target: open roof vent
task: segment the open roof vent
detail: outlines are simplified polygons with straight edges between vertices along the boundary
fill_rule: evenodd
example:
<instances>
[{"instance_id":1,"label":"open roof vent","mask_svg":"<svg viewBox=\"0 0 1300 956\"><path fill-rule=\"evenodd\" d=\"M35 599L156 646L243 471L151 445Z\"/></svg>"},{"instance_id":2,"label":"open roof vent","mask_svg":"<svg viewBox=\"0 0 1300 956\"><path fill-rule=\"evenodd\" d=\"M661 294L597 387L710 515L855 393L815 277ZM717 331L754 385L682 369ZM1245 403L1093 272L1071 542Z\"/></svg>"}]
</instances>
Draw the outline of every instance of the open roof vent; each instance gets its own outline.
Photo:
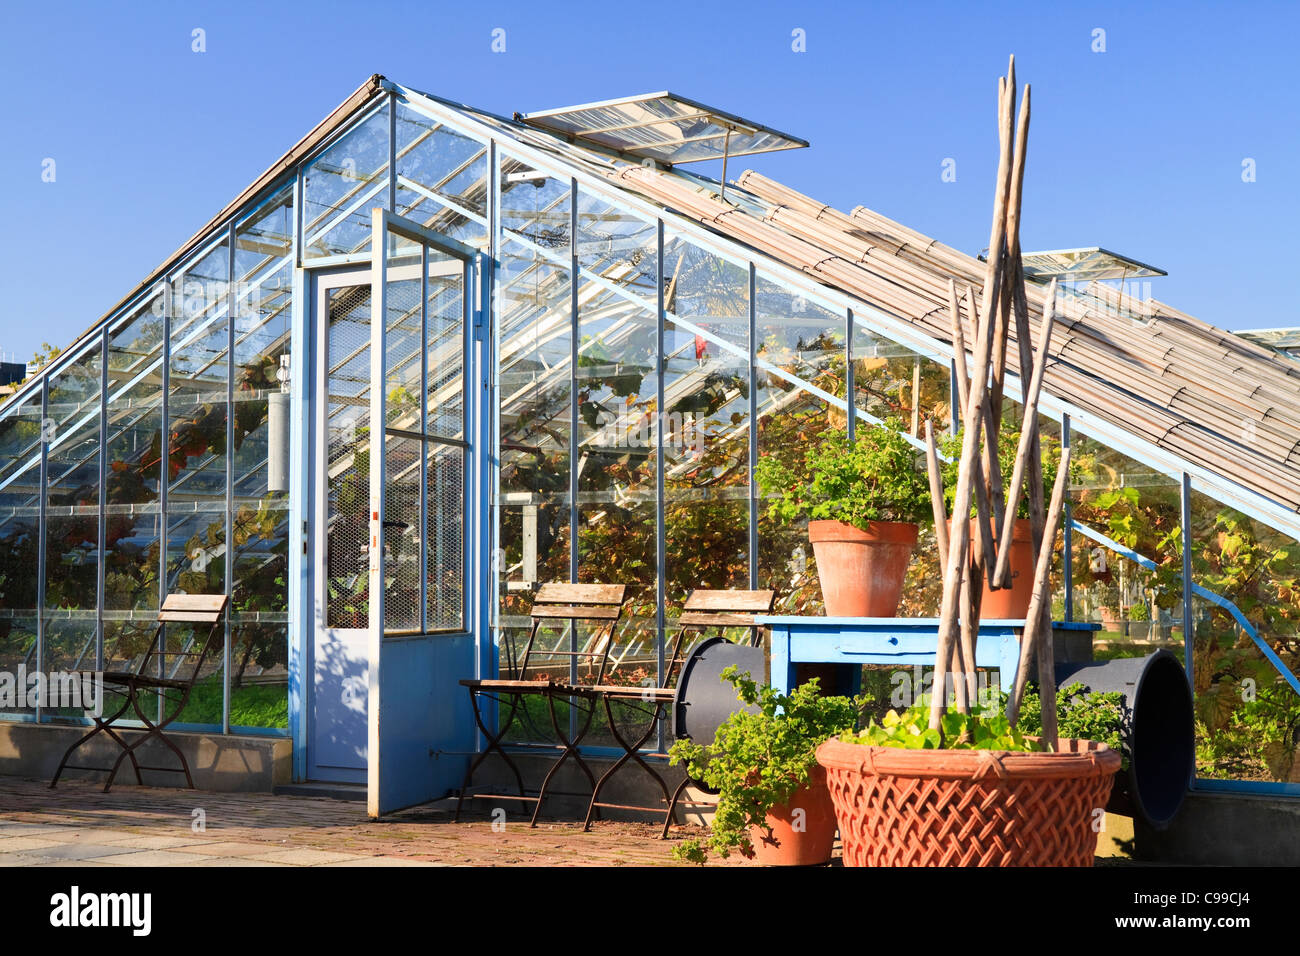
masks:
<instances>
[{"instance_id":1,"label":"open roof vent","mask_svg":"<svg viewBox=\"0 0 1300 956\"><path fill-rule=\"evenodd\" d=\"M537 128L606 151L670 165L807 147L807 141L673 93L662 92L523 114L515 113L515 119Z\"/></svg>"},{"instance_id":2,"label":"open roof vent","mask_svg":"<svg viewBox=\"0 0 1300 956\"><path fill-rule=\"evenodd\" d=\"M1163 270L1098 247L1083 248L1022 253L1024 271L1028 278L1045 282L1053 278L1065 281L1124 280L1168 275Z\"/></svg>"}]
</instances>

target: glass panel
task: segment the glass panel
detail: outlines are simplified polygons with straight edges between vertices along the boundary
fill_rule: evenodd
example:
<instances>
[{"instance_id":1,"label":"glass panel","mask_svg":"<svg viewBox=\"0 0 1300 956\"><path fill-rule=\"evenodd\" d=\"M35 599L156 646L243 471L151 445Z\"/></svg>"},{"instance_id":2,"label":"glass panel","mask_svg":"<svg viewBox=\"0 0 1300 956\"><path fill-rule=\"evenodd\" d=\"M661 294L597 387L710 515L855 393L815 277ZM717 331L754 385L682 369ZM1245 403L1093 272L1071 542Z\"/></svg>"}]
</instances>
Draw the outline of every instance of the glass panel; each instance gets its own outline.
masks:
<instances>
[{"instance_id":1,"label":"glass panel","mask_svg":"<svg viewBox=\"0 0 1300 956\"><path fill-rule=\"evenodd\" d=\"M495 277L496 308L499 324L498 374L500 447L499 486L495 502L500 553L496 561L500 601L497 636L503 674L508 672L512 644L526 640L532 591L538 583L570 580L570 466L574 321L569 263L570 183L545 176L512 182L509 175L529 171L524 163L502 156L500 189L502 241ZM513 739L530 739L527 730Z\"/></svg>"},{"instance_id":2,"label":"glass panel","mask_svg":"<svg viewBox=\"0 0 1300 956\"><path fill-rule=\"evenodd\" d=\"M368 529L370 429L370 329L371 289L369 283L330 290L327 305L327 423L326 480L327 574L327 627L365 628L368 621Z\"/></svg>"},{"instance_id":3,"label":"glass panel","mask_svg":"<svg viewBox=\"0 0 1300 956\"><path fill-rule=\"evenodd\" d=\"M237 226L235 244L236 307L235 311L234 398L232 417L234 432L234 493L237 501L283 501L288 496L284 492L267 493L267 394L277 389L281 355L288 354L292 289L292 244L294 221L291 189L287 188Z\"/></svg>"},{"instance_id":4,"label":"glass panel","mask_svg":"<svg viewBox=\"0 0 1300 956\"><path fill-rule=\"evenodd\" d=\"M909 433L921 438L924 434L924 422L931 421L937 438L949 427L951 416L950 402L951 380L949 366L924 357L890 340L875 334L855 315L853 336L855 406L878 419L898 418Z\"/></svg>"},{"instance_id":5,"label":"glass panel","mask_svg":"<svg viewBox=\"0 0 1300 956\"><path fill-rule=\"evenodd\" d=\"M568 498L571 390L570 369L573 338L569 270L550 263L510 241L503 246L502 263L497 272L498 315L501 319L501 339L498 375L500 398L501 459L500 478L502 494L518 492L543 492Z\"/></svg>"},{"instance_id":6,"label":"glass panel","mask_svg":"<svg viewBox=\"0 0 1300 956\"><path fill-rule=\"evenodd\" d=\"M759 417L758 428L759 457L770 455L786 457L798 455L828 429L846 427L847 414L794 383L809 382L833 396L844 397L847 393L845 338L846 316L826 309L760 274L756 279L756 355L760 365L755 371ZM785 523L768 517L765 502L759 501L759 586L778 591L777 607L786 613L819 614L823 609L815 562L808 543L806 521ZM765 363L775 366L783 375L764 367Z\"/></svg>"},{"instance_id":7,"label":"glass panel","mask_svg":"<svg viewBox=\"0 0 1300 956\"><path fill-rule=\"evenodd\" d=\"M159 607L160 533L160 518L155 505L110 505L106 517L105 584L105 617L151 619ZM136 614L109 615L108 611L140 612Z\"/></svg>"},{"instance_id":8,"label":"glass panel","mask_svg":"<svg viewBox=\"0 0 1300 956\"><path fill-rule=\"evenodd\" d=\"M44 643L44 670L51 680L47 690L48 695L44 719L68 718L82 720L93 701L81 697L81 688L72 689L65 676L79 670L94 671L96 666L97 611L92 608L88 610L47 612ZM85 706L67 706L79 703ZM69 699L73 692L78 696ZM52 699L59 694L59 700Z\"/></svg>"},{"instance_id":9,"label":"glass panel","mask_svg":"<svg viewBox=\"0 0 1300 956\"><path fill-rule=\"evenodd\" d=\"M1296 759L1300 736L1300 697L1228 608L1199 593L1194 599L1194 685L1196 701L1197 776L1259 781L1300 782L1300 764ZM1300 543L1194 490L1191 497L1193 582L1236 609L1293 674L1300 670Z\"/></svg>"},{"instance_id":10,"label":"glass panel","mask_svg":"<svg viewBox=\"0 0 1300 956\"><path fill-rule=\"evenodd\" d=\"M417 249L414 254L389 259L385 332L386 367L385 402L385 426L418 433L423 431L421 399L423 369L422 360L422 344L421 281L419 273L420 257Z\"/></svg>"},{"instance_id":11,"label":"glass panel","mask_svg":"<svg viewBox=\"0 0 1300 956\"><path fill-rule=\"evenodd\" d=\"M226 448L228 415L229 299L229 245L224 241L193 264L173 283L168 409L169 433L169 503L224 501L226 484Z\"/></svg>"},{"instance_id":12,"label":"glass panel","mask_svg":"<svg viewBox=\"0 0 1300 956\"><path fill-rule=\"evenodd\" d=\"M4 603L4 595L0 592L0 671L16 675L20 667L30 673L38 668L35 658L37 645L37 622L35 617L18 614ZM25 706L26 700L22 706L0 708L0 719L34 714L34 708ZM0 553L0 567L5 561L5 557Z\"/></svg>"},{"instance_id":13,"label":"glass panel","mask_svg":"<svg viewBox=\"0 0 1300 956\"><path fill-rule=\"evenodd\" d=\"M463 628L465 620L465 547L464 536L465 500L464 450L427 441L424 446L426 458L427 505L426 526L427 630L450 630Z\"/></svg>"},{"instance_id":14,"label":"glass panel","mask_svg":"<svg viewBox=\"0 0 1300 956\"><path fill-rule=\"evenodd\" d=\"M232 621L287 621L287 587L288 511L282 508L256 507L241 503L236 509L232 528L235 612Z\"/></svg>"},{"instance_id":15,"label":"glass panel","mask_svg":"<svg viewBox=\"0 0 1300 956\"><path fill-rule=\"evenodd\" d=\"M0 635L8 626L10 638L0 637L0 645L7 646L9 653L25 656L28 628L34 641L37 598L40 498L40 442L42 431L42 416L39 389L34 396L18 404L11 404L0 416Z\"/></svg>"},{"instance_id":16,"label":"glass panel","mask_svg":"<svg viewBox=\"0 0 1300 956\"><path fill-rule=\"evenodd\" d=\"M108 425L105 452L108 457L105 570L105 609L110 612L138 612L142 618L151 618L159 605L160 546L159 485L162 463L161 421L163 341L163 298L158 294L110 331L108 364L109 392L107 405ZM106 619L121 619L121 615L106 614Z\"/></svg>"},{"instance_id":17,"label":"glass panel","mask_svg":"<svg viewBox=\"0 0 1300 956\"><path fill-rule=\"evenodd\" d=\"M746 587L748 582L749 522L749 271L679 238L665 237L665 308L671 317L665 323L663 450L665 461L665 550L668 556L666 590L667 613L673 617L693 588Z\"/></svg>"},{"instance_id":18,"label":"glass panel","mask_svg":"<svg viewBox=\"0 0 1300 956\"><path fill-rule=\"evenodd\" d=\"M524 501L516 502L511 495L504 495L498 511L500 557L499 561L500 597L497 638L499 645L515 643L515 651L521 653L528 634L532 590L537 582L563 581L569 578L570 512L566 498L516 493ZM500 645L500 674L509 673L511 648Z\"/></svg>"},{"instance_id":19,"label":"glass panel","mask_svg":"<svg viewBox=\"0 0 1300 956\"><path fill-rule=\"evenodd\" d=\"M1073 519L1157 563L1155 571L1146 569L1077 529L1073 534L1074 553L1072 557L1073 611L1075 620L1101 623L1101 630L1094 635L1094 654L1097 659L1143 656L1163 646L1183 660L1184 654L1182 631L1182 567L1180 483L1071 428L1072 473L1070 498Z\"/></svg>"},{"instance_id":20,"label":"glass panel","mask_svg":"<svg viewBox=\"0 0 1300 956\"><path fill-rule=\"evenodd\" d=\"M249 727L288 727L287 559L289 542L288 493L268 491L268 396L279 389L278 373L282 356L288 356L292 297L294 212L292 186L287 186L236 226L234 264L236 285L234 372L233 441L232 608L231 725Z\"/></svg>"},{"instance_id":21,"label":"glass panel","mask_svg":"<svg viewBox=\"0 0 1300 956\"><path fill-rule=\"evenodd\" d=\"M393 235L387 267L385 339L387 378L385 389L386 452L385 559L385 629L390 632L458 630L464 627L464 558L465 488L464 449L443 443L440 438L464 439L465 262Z\"/></svg>"},{"instance_id":22,"label":"glass panel","mask_svg":"<svg viewBox=\"0 0 1300 956\"><path fill-rule=\"evenodd\" d=\"M232 632L232 661L230 723L235 727L254 729L288 729L287 659L288 639L287 629L282 622L238 625Z\"/></svg>"},{"instance_id":23,"label":"glass panel","mask_svg":"<svg viewBox=\"0 0 1300 956\"><path fill-rule=\"evenodd\" d=\"M571 185L568 180L551 177L534 170L524 162L505 154L501 155L500 210L501 228L506 237L513 234L545 249L567 252L570 246L571 220Z\"/></svg>"},{"instance_id":24,"label":"glass panel","mask_svg":"<svg viewBox=\"0 0 1300 956\"><path fill-rule=\"evenodd\" d=\"M166 593L181 591L191 594L218 594L224 591L226 558L224 506L220 503L210 503L202 511L175 510L169 509L168 524Z\"/></svg>"},{"instance_id":25,"label":"glass panel","mask_svg":"<svg viewBox=\"0 0 1300 956\"><path fill-rule=\"evenodd\" d=\"M45 545L46 563L44 670L49 672L96 668L98 651L95 641L98 633L100 410L102 352L98 342L48 379L47 478ZM51 716L82 716L82 711L51 711Z\"/></svg>"},{"instance_id":26,"label":"glass panel","mask_svg":"<svg viewBox=\"0 0 1300 956\"><path fill-rule=\"evenodd\" d=\"M383 533L385 590L384 605L385 630L391 632L414 632L421 628L420 559L422 539L420 519L421 442L415 439L388 434L385 443L385 506Z\"/></svg>"},{"instance_id":27,"label":"glass panel","mask_svg":"<svg viewBox=\"0 0 1300 956\"><path fill-rule=\"evenodd\" d=\"M459 260L437 255L430 250L427 272L425 329L423 339L426 345L427 380L425 435L464 439L464 360L465 338L464 320L465 300L464 294L465 280L464 264Z\"/></svg>"},{"instance_id":28,"label":"glass panel","mask_svg":"<svg viewBox=\"0 0 1300 956\"><path fill-rule=\"evenodd\" d=\"M386 208L388 200L389 118L386 102L307 166L303 173L304 208L303 213L304 259L364 252L370 246L371 208Z\"/></svg>"},{"instance_id":29,"label":"glass panel","mask_svg":"<svg viewBox=\"0 0 1300 956\"><path fill-rule=\"evenodd\" d=\"M294 271L294 190L288 185L235 227L235 304L234 405L229 412L234 435L234 522L231 526L233 589L231 593L231 638L230 724L246 727L289 727L289 638L285 625L289 608L289 528L288 493L266 490L268 471L268 395L280 389L277 374L282 355L289 354L289 327Z\"/></svg>"},{"instance_id":30,"label":"glass panel","mask_svg":"<svg viewBox=\"0 0 1300 956\"><path fill-rule=\"evenodd\" d=\"M613 504L580 506L578 526L579 581L597 583L621 583L630 585L624 615L632 617L653 617L655 612L657 575L656 542L656 509L653 499Z\"/></svg>"},{"instance_id":31,"label":"glass panel","mask_svg":"<svg viewBox=\"0 0 1300 956\"><path fill-rule=\"evenodd\" d=\"M656 227L641 223L639 229L619 220L607 206L580 195L579 246L587 251L578 284L578 362L576 373L579 456L579 502L608 502L655 493L655 434L658 380L655 371L658 326L651 298L649 307L601 284L611 282L633 292L644 285L643 270L656 271ZM616 243L606 232L611 222L622 231Z\"/></svg>"},{"instance_id":32,"label":"glass panel","mask_svg":"<svg viewBox=\"0 0 1300 956\"><path fill-rule=\"evenodd\" d=\"M487 146L399 103L396 116L398 189L396 212L434 231L469 244L483 244L486 239L486 226L464 214L468 212L486 218L488 174Z\"/></svg>"}]
</instances>

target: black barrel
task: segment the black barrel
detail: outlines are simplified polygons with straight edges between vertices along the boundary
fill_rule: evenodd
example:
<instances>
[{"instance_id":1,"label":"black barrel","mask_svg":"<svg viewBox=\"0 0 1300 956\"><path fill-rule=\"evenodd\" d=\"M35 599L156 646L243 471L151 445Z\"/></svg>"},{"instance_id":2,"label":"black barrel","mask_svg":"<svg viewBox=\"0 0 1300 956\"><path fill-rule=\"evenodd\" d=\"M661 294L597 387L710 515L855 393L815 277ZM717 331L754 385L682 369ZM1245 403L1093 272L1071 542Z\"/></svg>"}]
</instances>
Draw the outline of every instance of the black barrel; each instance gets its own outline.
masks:
<instances>
[{"instance_id":1,"label":"black barrel","mask_svg":"<svg viewBox=\"0 0 1300 956\"><path fill-rule=\"evenodd\" d=\"M713 742L718 729L732 713L742 710L758 714L757 706L740 704L734 684L721 680L721 672L733 664L741 675L748 673L751 678L761 684L765 675L764 648L738 645L720 636L703 640L687 658L682 667L675 693L672 730L674 738L691 740L706 747ZM690 776L687 768L688 777L692 784L709 794L716 795L718 791Z\"/></svg>"},{"instance_id":2,"label":"black barrel","mask_svg":"<svg viewBox=\"0 0 1300 956\"><path fill-rule=\"evenodd\" d=\"M1194 774L1195 760L1193 697L1183 668L1175 656L1163 648L1145 657L1119 659L1098 663L1060 663L1055 669L1058 688L1079 681L1092 693L1118 692L1124 695L1129 768L1117 776L1109 810L1140 817L1157 830L1164 830L1179 810Z\"/></svg>"},{"instance_id":3,"label":"black barrel","mask_svg":"<svg viewBox=\"0 0 1300 956\"><path fill-rule=\"evenodd\" d=\"M721 679L722 670L734 665L741 675L748 673L750 678L761 685L765 678L764 648L738 645L724 638L714 637L702 641L685 660L677 683L673 713L673 733L675 738L688 738L705 747L712 742L718 728L733 712L744 710L757 713L759 708L740 704L734 684Z\"/></svg>"}]
</instances>

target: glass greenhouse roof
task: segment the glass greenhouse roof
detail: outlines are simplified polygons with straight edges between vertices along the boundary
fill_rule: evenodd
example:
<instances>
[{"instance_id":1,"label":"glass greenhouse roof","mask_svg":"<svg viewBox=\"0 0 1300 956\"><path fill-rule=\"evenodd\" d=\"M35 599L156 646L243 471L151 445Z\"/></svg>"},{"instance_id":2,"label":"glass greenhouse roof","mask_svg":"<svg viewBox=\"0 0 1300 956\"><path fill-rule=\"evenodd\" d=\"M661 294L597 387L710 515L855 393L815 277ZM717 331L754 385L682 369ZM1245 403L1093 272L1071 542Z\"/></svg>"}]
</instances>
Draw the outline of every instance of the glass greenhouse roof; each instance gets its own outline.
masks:
<instances>
[{"instance_id":1,"label":"glass greenhouse roof","mask_svg":"<svg viewBox=\"0 0 1300 956\"><path fill-rule=\"evenodd\" d=\"M807 141L667 91L517 115L516 119L543 130L626 155L674 164L808 147Z\"/></svg>"}]
</instances>

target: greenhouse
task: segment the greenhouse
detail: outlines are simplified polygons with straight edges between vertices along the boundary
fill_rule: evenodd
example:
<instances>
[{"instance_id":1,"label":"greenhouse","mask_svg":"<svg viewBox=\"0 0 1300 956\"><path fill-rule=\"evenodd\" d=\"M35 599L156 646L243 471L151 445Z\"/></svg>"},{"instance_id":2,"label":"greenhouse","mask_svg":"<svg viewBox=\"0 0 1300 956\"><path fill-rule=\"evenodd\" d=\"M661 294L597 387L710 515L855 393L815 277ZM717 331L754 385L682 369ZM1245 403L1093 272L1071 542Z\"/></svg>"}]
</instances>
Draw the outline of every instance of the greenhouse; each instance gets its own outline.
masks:
<instances>
[{"instance_id":1,"label":"greenhouse","mask_svg":"<svg viewBox=\"0 0 1300 956\"><path fill-rule=\"evenodd\" d=\"M728 182L728 161L808 145L796 137L668 92L504 118L374 77L0 407L0 671L50 674L107 667L151 638L163 598L172 593L229 595L223 642L172 730L290 741L293 780L367 785L374 815L454 793L482 739L461 680L496 674L499 650L528 630L531 596L546 582L615 582L631 588L610 655L611 681L661 683L675 625L693 588L774 588L781 614L822 614L821 592L805 526L772 516L754 474L761 459L788 457L829 431L897 424L921 450L926 423L947 432L956 418L948 280L979 290L985 264L863 207L842 213L750 169ZM1057 324L1038 409L1044 435L1074 456L1052 604L1055 620L1092 622L1097 659L1173 652L1195 692L1196 788L1300 796L1300 366L1294 357L1214 327L1163 303L1130 295L1123 282L1159 271L1095 247L1024 256L1036 324L1049 278L1058 279ZM935 616L941 588L932 531L910 567L901 616ZM80 712L40 704L2 709L0 718L41 727L85 724ZM538 742L549 728L526 720L513 731L518 746ZM719 180L692 173L691 162L723 160ZM1008 396L1024 396L1020 369L1005 370ZM1007 399L1002 418L1018 423L1020 405Z\"/></svg>"}]
</instances>

